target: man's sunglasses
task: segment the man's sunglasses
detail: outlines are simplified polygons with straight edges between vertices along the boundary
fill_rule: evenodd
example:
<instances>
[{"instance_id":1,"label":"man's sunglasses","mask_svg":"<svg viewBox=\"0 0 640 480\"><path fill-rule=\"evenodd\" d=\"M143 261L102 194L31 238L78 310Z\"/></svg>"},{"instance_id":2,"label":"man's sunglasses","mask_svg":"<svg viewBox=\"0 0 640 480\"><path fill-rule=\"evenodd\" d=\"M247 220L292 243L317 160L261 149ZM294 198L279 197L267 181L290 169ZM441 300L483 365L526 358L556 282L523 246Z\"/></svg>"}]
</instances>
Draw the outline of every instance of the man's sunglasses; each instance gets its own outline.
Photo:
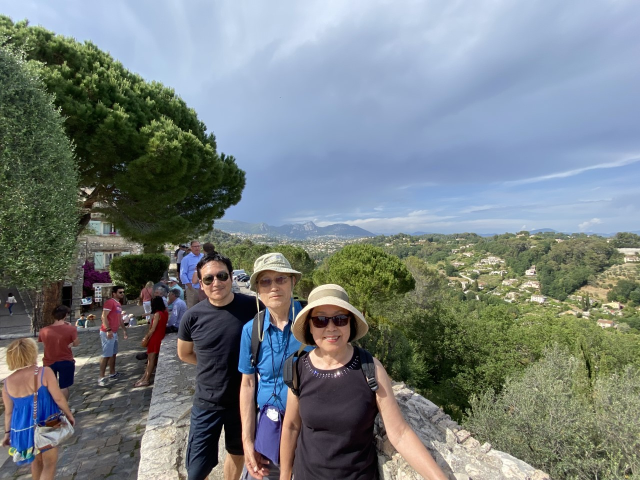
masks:
<instances>
[{"instance_id":1,"label":"man's sunglasses","mask_svg":"<svg viewBox=\"0 0 640 480\"><path fill-rule=\"evenodd\" d=\"M337 327L341 327L345 326L349 323L351 316L350 314L340 314L333 316L311 316L310 319L315 328L326 328L330 320Z\"/></svg>"},{"instance_id":2,"label":"man's sunglasses","mask_svg":"<svg viewBox=\"0 0 640 480\"><path fill-rule=\"evenodd\" d=\"M258 283L260 287L267 288L271 287L271 286L274 281L277 285L281 285L285 284L289 280L289 276L279 276L274 279L268 278L261 278Z\"/></svg>"},{"instance_id":3,"label":"man's sunglasses","mask_svg":"<svg viewBox=\"0 0 640 480\"><path fill-rule=\"evenodd\" d=\"M223 282L226 282L229 278L230 277L229 273L225 272L218 272L217 274L213 275L212 274L204 276L202 279L202 283L205 285L210 285L213 283L215 278Z\"/></svg>"}]
</instances>

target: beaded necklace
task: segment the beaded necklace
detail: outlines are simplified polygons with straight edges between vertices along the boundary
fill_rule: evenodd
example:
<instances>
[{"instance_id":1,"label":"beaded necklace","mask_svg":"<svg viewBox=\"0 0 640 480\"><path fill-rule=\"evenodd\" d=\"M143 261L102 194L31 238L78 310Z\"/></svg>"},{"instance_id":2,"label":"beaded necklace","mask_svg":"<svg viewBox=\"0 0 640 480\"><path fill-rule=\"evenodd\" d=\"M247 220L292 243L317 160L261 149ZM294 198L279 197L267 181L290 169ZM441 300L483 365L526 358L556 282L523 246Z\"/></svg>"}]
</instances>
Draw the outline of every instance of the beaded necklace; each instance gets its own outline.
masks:
<instances>
[{"instance_id":1,"label":"beaded necklace","mask_svg":"<svg viewBox=\"0 0 640 480\"><path fill-rule=\"evenodd\" d=\"M309 372L313 375L318 378L324 379L329 378L338 378L346 375L349 371L358 369L360 365L360 360L358 355L356 355L354 350L354 354L351 360L345 365L335 370L330 371L324 370L320 370L312 365L308 354L304 358L304 362L305 366Z\"/></svg>"}]
</instances>

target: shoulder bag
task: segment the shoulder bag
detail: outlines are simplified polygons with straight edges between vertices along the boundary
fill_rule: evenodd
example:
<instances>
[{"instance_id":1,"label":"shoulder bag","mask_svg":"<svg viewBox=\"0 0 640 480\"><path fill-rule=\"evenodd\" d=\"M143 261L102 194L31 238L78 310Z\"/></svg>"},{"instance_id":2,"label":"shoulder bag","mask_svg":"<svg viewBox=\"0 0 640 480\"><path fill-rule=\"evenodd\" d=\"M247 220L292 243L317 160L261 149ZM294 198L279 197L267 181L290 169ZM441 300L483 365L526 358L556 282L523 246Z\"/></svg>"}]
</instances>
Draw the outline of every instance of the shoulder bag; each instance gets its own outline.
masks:
<instances>
[{"instance_id":1,"label":"shoulder bag","mask_svg":"<svg viewBox=\"0 0 640 480\"><path fill-rule=\"evenodd\" d=\"M37 449L41 451L55 447L73 435L74 428L65 415L61 412L50 416L40 425L37 420L37 401L38 395L37 378L38 370L36 367L36 372L34 378L34 406L33 410L34 428L34 444Z\"/></svg>"}]
</instances>

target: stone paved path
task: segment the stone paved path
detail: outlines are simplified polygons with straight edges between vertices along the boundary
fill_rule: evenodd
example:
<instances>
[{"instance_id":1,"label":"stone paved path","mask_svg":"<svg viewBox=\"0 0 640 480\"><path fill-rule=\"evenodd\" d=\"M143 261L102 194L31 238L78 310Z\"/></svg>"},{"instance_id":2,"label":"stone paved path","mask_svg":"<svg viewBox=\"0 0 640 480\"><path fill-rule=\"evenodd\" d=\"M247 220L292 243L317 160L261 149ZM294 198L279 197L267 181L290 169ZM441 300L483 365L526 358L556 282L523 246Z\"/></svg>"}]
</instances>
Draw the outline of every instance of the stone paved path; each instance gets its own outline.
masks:
<instances>
[{"instance_id":1,"label":"stone paved path","mask_svg":"<svg viewBox=\"0 0 640 480\"><path fill-rule=\"evenodd\" d=\"M136 360L135 354L143 351L140 342L146 331L146 326L129 328L129 340L119 340L119 352L117 360L117 370L124 374L120 379L113 381L106 387L98 387L97 382L101 349L98 331L79 331L81 344L73 349L76 360L76 371L75 382L71 389L70 406L76 409L76 432L72 440L59 448L59 458L56 478L68 480L99 479L107 477L119 480L137 479L141 439L144 434L152 391L152 387L132 388L133 384L144 372L145 362ZM5 462L0 468L0 479L31 479L30 467L16 467L6 453L6 449L0 449L0 462ZM0 345L0 378L6 378L6 348L11 340L1 340Z\"/></svg>"}]
</instances>

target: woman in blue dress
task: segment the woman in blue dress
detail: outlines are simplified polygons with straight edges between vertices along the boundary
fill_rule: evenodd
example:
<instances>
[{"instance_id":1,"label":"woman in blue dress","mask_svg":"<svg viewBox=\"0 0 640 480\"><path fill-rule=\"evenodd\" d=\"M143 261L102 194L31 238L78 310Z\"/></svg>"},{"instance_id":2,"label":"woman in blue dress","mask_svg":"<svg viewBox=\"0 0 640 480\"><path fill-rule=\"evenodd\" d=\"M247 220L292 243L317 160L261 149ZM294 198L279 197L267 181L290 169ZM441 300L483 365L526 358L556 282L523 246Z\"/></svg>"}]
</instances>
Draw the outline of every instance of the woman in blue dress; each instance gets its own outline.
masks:
<instances>
[{"instance_id":1,"label":"woman in blue dress","mask_svg":"<svg viewBox=\"0 0 640 480\"><path fill-rule=\"evenodd\" d=\"M22 338L12 342L7 349L7 364L10 370L16 370L4 382L2 396L5 407L5 432L2 445L10 447L9 454L18 465L31 464L32 476L34 480L54 480L57 461L57 448L40 451L34 447L34 422L33 418L34 396L34 375L36 379L37 391L37 419L39 423L45 421L48 417L61 411L66 415L71 424L75 425L75 420L53 372L49 367L38 367L37 363L38 347L32 338Z\"/></svg>"}]
</instances>

